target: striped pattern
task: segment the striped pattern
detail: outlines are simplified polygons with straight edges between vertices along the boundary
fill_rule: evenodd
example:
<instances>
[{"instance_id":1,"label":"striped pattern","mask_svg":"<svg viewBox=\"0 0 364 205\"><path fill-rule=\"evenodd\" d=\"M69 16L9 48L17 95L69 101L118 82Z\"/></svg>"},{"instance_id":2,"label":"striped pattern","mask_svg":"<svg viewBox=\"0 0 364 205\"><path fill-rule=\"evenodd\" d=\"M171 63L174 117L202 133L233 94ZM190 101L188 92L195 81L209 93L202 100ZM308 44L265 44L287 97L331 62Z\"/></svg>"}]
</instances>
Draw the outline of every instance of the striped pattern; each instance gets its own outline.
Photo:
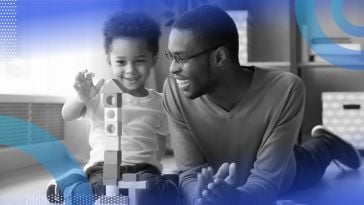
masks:
<instances>
[{"instance_id":1,"label":"striped pattern","mask_svg":"<svg viewBox=\"0 0 364 205\"><path fill-rule=\"evenodd\" d=\"M54 137L55 138L61 140L64 138L64 123L63 119L61 115L62 104L48 103L12 103L2 102L0 105L0 115L5 115L13 117L24 121L27 123L17 123L14 121L2 121L0 127L0 132L4 134L0 138L3 138L2 142L6 141L8 145L26 145L46 142L55 141ZM50 135L45 134L38 129L34 129L39 127L48 132ZM4 145L0 145L0 150L7 146Z\"/></svg>"}]
</instances>

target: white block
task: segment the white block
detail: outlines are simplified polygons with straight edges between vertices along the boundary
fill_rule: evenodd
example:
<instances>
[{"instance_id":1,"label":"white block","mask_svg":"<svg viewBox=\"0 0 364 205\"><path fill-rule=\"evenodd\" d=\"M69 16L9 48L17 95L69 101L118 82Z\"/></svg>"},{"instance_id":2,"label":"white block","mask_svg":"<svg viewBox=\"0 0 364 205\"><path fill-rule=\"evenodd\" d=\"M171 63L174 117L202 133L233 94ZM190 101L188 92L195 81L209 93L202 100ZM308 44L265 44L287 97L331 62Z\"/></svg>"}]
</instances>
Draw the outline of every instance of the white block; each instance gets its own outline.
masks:
<instances>
[{"instance_id":1,"label":"white block","mask_svg":"<svg viewBox=\"0 0 364 205\"><path fill-rule=\"evenodd\" d=\"M119 196L119 188L115 185L106 185L106 196Z\"/></svg>"},{"instance_id":2,"label":"white block","mask_svg":"<svg viewBox=\"0 0 364 205\"><path fill-rule=\"evenodd\" d=\"M124 189L144 189L148 188L149 183L147 182L149 181L119 181L118 186L119 184L119 188Z\"/></svg>"},{"instance_id":3,"label":"white block","mask_svg":"<svg viewBox=\"0 0 364 205\"><path fill-rule=\"evenodd\" d=\"M122 108L116 108L118 107L113 108L109 107L105 107L104 110L104 120L107 121L118 121L122 122Z\"/></svg>"},{"instance_id":4,"label":"white block","mask_svg":"<svg viewBox=\"0 0 364 205\"><path fill-rule=\"evenodd\" d=\"M105 121L105 129L107 136L114 137L121 136L122 134L122 123L117 121Z\"/></svg>"}]
</instances>

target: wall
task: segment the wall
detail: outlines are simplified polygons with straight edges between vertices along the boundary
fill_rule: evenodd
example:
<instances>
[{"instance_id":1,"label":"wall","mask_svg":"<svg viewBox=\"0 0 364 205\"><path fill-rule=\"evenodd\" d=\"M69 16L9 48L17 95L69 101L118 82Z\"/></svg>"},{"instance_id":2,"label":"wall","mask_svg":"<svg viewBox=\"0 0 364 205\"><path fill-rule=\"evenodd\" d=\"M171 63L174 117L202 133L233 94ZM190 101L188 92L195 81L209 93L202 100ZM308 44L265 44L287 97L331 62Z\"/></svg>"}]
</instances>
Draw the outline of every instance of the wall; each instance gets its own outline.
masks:
<instances>
[{"instance_id":1,"label":"wall","mask_svg":"<svg viewBox=\"0 0 364 205\"><path fill-rule=\"evenodd\" d=\"M249 62L260 62L289 61L290 54L289 21L289 0L250 0L248 10L251 15L251 51L249 54Z\"/></svg>"},{"instance_id":2,"label":"wall","mask_svg":"<svg viewBox=\"0 0 364 205\"><path fill-rule=\"evenodd\" d=\"M65 128L64 134L65 138L64 139L64 143L66 146L74 156L80 163L85 164L89 160L89 156L90 148L88 141L89 133L89 125L88 121L84 120L76 120L69 122L65 122Z\"/></svg>"}]
</instances>

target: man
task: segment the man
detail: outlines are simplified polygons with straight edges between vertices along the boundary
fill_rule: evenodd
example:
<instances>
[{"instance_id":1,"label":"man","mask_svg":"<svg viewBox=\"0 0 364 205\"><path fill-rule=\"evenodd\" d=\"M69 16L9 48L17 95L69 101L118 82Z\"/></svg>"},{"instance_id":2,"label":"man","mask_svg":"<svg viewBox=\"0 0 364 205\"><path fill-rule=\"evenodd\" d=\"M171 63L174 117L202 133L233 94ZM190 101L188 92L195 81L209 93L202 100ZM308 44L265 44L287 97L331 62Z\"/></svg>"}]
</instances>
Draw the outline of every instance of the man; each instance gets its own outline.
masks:
<instances>
[{"instance_id":1,"label":"man","mask_svg":"<svg viewBox=\"0 0 364 205\"><path fill-rule=\"evenodd\" d=\"M168 116L173 148L177 165L180 170L180 186L187 204L246 204L250 205L261 204L269 204L279 193L306 187L315 183L320 179L329 163L334 159L354 169L358 168L361 163L357 151L349 144L320 127L314 130L314 135L319 135L301 146L295 145L300 128L304 111L304 85L298 77L290 73L271 68L247 67L238 65L238 33L233 20L222 10L213 6L202 6L188 12L175 21L169 37L167 56L171 61L170 71L171 75L166 80L164 87L164 108ZM217 170L216 175L213 170Z\"/></svg>"}]
</instances>

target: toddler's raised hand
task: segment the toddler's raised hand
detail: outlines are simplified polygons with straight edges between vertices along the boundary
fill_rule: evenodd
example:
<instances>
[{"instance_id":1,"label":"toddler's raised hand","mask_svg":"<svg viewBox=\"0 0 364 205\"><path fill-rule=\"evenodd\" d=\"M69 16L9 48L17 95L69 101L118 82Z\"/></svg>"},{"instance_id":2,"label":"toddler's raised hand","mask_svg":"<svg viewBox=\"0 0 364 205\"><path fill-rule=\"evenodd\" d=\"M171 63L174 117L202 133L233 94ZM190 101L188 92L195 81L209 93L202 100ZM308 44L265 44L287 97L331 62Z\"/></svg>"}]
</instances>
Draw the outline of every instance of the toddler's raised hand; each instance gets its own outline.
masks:
<instances>
[{"instance_id":1,"label":"toddler's raised hand","mask_svg":"<svg viewBox=\"0 0 364 205\"><path fill-rule=\"evenodd\" d=\"M90 101L93 97L95 97L100 90L105 81L106 80L102 79L95 85L97 86L94 85L92 79L95 75L95 74L91 72L87 72L87 69L83 71L78 73L75 78L75 82L73 86L76 91L81 102L86 103Z\"/></svg>"}]
</instances>

